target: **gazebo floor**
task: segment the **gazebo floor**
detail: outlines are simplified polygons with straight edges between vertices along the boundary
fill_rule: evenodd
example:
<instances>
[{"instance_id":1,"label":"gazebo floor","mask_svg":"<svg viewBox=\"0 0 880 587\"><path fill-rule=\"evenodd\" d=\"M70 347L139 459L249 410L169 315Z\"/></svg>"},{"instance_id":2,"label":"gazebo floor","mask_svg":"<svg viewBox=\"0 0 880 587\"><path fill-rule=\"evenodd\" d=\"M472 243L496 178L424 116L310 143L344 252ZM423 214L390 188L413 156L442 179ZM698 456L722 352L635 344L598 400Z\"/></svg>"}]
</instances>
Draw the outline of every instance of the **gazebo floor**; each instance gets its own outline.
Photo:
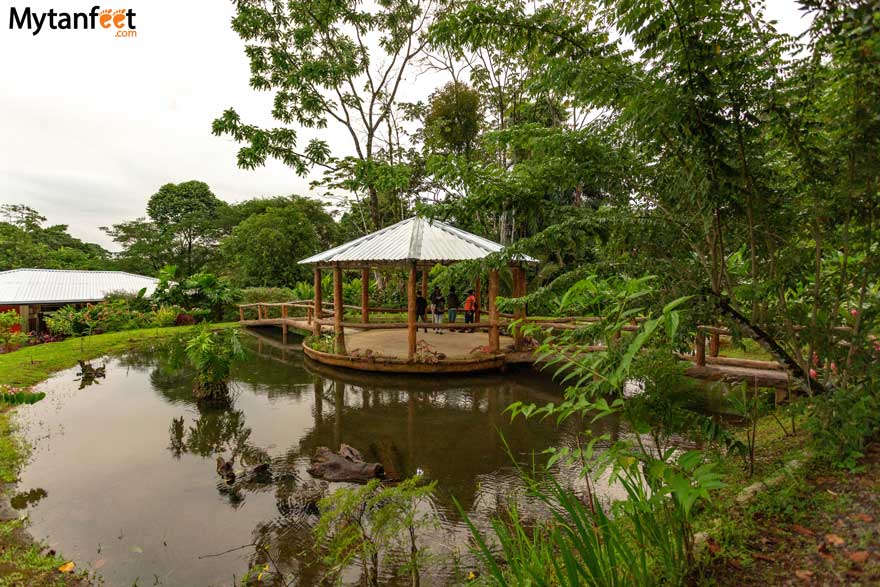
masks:
<instances>
[{"instance_id":1,"label":"gazebo floor","mask_svg":"<svg viewBox=\"0 0 880 587\"><path fill-rule=\"evenodd\" d=\"M446 330L441 334L420 329L417 336L418 358L416 362L408 362L408 330L397 328L358 331L354 329L346 330L345 337L348 355L341 355L317 351L304 344L303 351L311 359L323 364L365 371L392 373L465 373L503 369L507 361L505 353L513 344L513 339L505 336L500 339L502 351L496 354L487 354L488 338L487 333L458 332Z\"/></svg>"},{"instance_id":2,"label":"gazebo floor","mask_svg":"<svg viewBox=\"0 0 880 587\"><path fill-rule=\"evenodd\" d=\"M444 354L446 359L472 359L481 351L477 350L488 345L488 335L484 332L472 332L444 330L442 334L430 330L426 333L423 329L419 329L417 335L417 345L430 351ZM408 355L408 331L404 329L347 331L345 335L347 349L351 355L362 356L369 350L384 357L406 360ZM502 349L514 344L513 338L500 336L500 345Z\"/></svg>"}]
</instances>

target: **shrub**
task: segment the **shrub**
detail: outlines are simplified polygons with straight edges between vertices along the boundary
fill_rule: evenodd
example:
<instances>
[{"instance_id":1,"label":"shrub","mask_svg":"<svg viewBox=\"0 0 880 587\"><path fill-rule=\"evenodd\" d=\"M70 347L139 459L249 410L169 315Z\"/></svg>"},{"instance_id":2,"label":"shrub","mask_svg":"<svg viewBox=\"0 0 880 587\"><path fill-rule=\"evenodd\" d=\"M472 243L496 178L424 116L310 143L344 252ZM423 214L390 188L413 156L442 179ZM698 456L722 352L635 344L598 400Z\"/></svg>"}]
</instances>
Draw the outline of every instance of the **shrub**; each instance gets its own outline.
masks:
<instances>
[{"instance_id":1,"label":"shrub","mask_svg":"<svg viewBox=\"0 0 880 587\"><path fill-rule=\"evenodd\" d=\"M199 308L206 308L215 320L221 320L227 313L232 311L236 302L240 297L241 292L230 284L226 278L222 278L210 273L201 273L195 274L179 282L172 281L176 269L172 267L166 267L160 273L160 281L152 297L155 303L170 305L178 305L188 309Z\"/></svg>"},{"instance_id":2,"label":"shrub","mask_svg":"<svg viewBox=\"0 0 880 587\"><path fill-rule=\"evenodd\" d=\"M26 336L20 332L14 331L15 327L19 325L20 321L19 314L13 310L9 310L4 312L0 312L0 351L10 351L16 346L21 344L26 340Z\"/></svg>"},{"instance_id":3,"label":"shrub","mask_svg":"<svg viewBox=\"0 0 880 587\"><path fill-rule=\"evenodd\" d=\"M177 318L180 314L180 308L172 306L161 306L152 312L152 321L151 325L157 327L167 327L176 325Z\"/></svg>"},{"instance_id":4,"label":"shrub","mask_svg":"<svg viewBox=\"0 0 880 587\"><path fill-rule=\"evenodd\" d=\"M177 316L185 311L177 306L161 306L154 310L141 311L133 308L124 300L118 298L112 301L96 304L92 304L80 309L70 306L64 306L46 317L46 325L54 336L76 336L151 327L171 326L177 323Z\"/></svg>"},{"instance_id":5,"label":"shrub","mask_svg":"<svg viewBox=\"0 0 880 587\"><path fill-rule=\"evenodd\" d=\"M246 288L241 291L241 304L264 303L273 303L286 302L301 299L311 299L310 297L298 298L295 292L291 288L275 287L256 287L252 288ZM313 295L310 291L309 296Z\"/></svg>"},{"instance_id":6,"label":"shrub","mask_svg":"<svg viewBox=\"0 0 880 587\"><path fill-rule=\"evenodd\" d=\"M129 308L142 312L146 312L150 310L152 306L152 302L146 295L146 287L136 293L132 293L124 291L119 291L109 292L105 297L105 302L110 302L121 301L126 303Z\"/></svg>"},{"instance_id":7,"label":"shrub","mask_svg":"<svg viewBox=\"0 0 880 587\"><path fill-rule=\"evenodd\" d=\"M862 457L866 442L880 434L880 389L870 383L864 383L837 390L822 397L816 397L815 409L807 423L808 429L812 432L817 458L837 467L852 470L858 469L858 460Z\"/></svg>"}]
</instances>

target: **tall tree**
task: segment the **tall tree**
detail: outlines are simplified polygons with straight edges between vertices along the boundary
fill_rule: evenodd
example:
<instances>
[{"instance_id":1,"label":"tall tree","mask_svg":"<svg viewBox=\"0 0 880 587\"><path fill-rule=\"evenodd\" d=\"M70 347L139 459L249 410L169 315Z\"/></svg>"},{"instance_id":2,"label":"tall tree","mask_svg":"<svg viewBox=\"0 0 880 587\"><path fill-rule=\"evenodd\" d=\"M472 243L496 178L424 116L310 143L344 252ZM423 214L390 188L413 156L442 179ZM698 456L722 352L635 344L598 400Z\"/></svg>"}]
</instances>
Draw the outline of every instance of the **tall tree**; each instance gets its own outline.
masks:
<instances>
[{"instance_id":1,"label":"tall tree","mask_svg":"<svg viewBox=\"0 0 880 587\"><path fill-rule=\"evenodd\" d=\"M425 47L425 31L432 19L436 0L398 0L365 5L356 0L309 0L298 2L279 0L237 0L233 28L247 43L246 52L250 60L252 88L275 91L274 117L285 126L270 129L244 123L233 108L214 121L213 130L216 135L229 134L236 140L248 144L238 152L238 166L250 169L264 164L268 157L279 159L303 176L317 164L333 173L330 183L338 187L340 172L348 177L348 187L358 194L363 191L368 202L372 229L382 227L379 195L382 172L374 167L395 163L394 154L400 147L400 134L396 132L398 97L402 82ZM327 142L313 138L304 149L298 147L298 130L289 126L295 124L305 129L324 128L331 122L340 125L351 139L352 162L331 158Z\"/></svg>"},{"instance_id":2,"label":"tall tree","mask_svg":"<svg viewBox=\"0 0 880 587\"><path fill-rule=\"evenodd\" d=\"M175 261L173 243L168 233L162 230L153 222L143 217L134 220L118 223L108 227L100 227L103 231L122 247L121 251L115 255L117 263L120 269L140 274L155 275L166 265L173 265Z\"/></svg>"},{"instance_id":3,"label":"tall tree","mask_svg":"<svg viewBox=\"0 0 880 587\"><path fill-rule=\"evenodd\" d=\"M314 226L297 206L268 207L264 212L253 215L240 223L222 243L222 252L228 266L233 268L234 281L243 285L260 286L292 286L297 280L309 279L309 269L298 264L298 260L319 251L319 238Z\"/></svg>"},{"instance_id":4,"label":"tall tree","mask_svg":"<svg viewBox=\"0 0 880 587\"><path fill-rule=\"evenodd\" d=\"M35 268L70 269L108 269L112 264L109 253L98 244L84 242L68 233L68 225L52 225L44 228L45 217L29 206L20 204L7 204L0 207L0 218L5 218L6 222L0 221L0 270L28 267Z\"/></svg>"},{"instance_id":5,"label":"tall tree","mask_svg":"<svg viewBox=\"0 0 880 587\"><path fill-rule=\"evenodd\" d=\"M192 275L198 268L195 263L200 257L203 262L209 247L216 242L216 227L220 210L227 205L217 198L206 183L198 181L189 181L180 184L166 183L149 199L147 210L149 217L162 234L176 244L178 258L182 259L185 275Z\"/></svg>"}]
</instances>

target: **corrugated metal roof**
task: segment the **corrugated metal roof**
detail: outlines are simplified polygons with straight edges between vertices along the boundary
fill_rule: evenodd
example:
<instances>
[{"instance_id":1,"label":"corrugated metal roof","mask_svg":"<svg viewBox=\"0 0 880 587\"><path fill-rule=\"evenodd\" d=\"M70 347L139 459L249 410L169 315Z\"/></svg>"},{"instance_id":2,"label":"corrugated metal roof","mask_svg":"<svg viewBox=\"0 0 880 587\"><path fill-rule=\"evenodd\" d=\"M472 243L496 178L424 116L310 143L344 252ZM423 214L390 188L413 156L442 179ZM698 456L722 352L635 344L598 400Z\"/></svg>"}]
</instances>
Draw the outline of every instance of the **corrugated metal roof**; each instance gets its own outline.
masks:
<instances>
[{"instance_id":1,"label":"corrugated metal roof","mask_svg":"<svg viewBox=\"0 0 880 587\"><path fill-rule=\"evenodd\" d=\"M123 291L135 294L145 287L147 296L153 294L159 279L124 272L112 271L57 270L41 269L16 269L0 272L0 305L93 302L102 300L110 292Z\"/></svg>"},{"instance_id":2,"label":"corrugated metal roof","mask_svg":"<svg viewBox=\"0 0 880 587\"><path fill-rule=\"evenodd\" d=\"M300 261L301 264L344 262L400 262L408 260L439 263L480 259L504 249L502 245L462 230L440 221L413 217L406 220ZM523 261L534 262L531 257L521 256Z\"/></svg>"}]
</instances>

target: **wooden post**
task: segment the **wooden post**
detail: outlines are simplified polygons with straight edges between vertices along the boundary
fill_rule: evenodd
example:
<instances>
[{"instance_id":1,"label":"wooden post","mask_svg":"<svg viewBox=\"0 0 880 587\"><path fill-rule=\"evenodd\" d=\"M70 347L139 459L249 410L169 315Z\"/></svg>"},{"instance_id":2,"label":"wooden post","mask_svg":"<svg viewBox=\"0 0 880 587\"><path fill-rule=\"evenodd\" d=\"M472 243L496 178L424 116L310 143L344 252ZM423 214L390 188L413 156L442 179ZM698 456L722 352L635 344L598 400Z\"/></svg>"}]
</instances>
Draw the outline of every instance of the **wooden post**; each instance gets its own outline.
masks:
<instances>
[{"instance_id":1,"label":"wooden post","mask_svg":"<svg viewBox=\"0 0 880 587\"><path fill-rule=\"evenodd\" d=\"M22 334L29 334L30 311L30 307L27 305L20 305L19 310L20 326Z\"/></svg>"},{"instance_id":2,"label":"wooden post","mask_svg":"<svg viewBox=\"0 0 880 587\"><path fill-rule=\"evenodd\" d=\"M525 296L525 272L522 266L512 267L513 271L513 275L514 297L519 298ZM515 340L514 344L515 350L520 351L523 346L523 336L522 323L515 328L514 337ZM519 307L516 312L516 319L523 321L527 315L524 307Z\"/></svg>"},{"instance_id":3,"label":"wooden post","mask_svg":"<svg viewBox=\"0 0 880 587\"><path fill-rule=\"evenodd\" d=\"M288 316L288 307L285 305L281 305L282 330L282 344L286 345L288 341L288 326L287 322Z\"/></svg>"},{"instance_id":4,"label":"wooden post","mask_svg":"<svg viewBox=\"0 0 880 587\"><path fill-rule=\"evenodd\" d=\"M497 269L490 269L488 281L488 302L489 324L489 350L493 353L498 353L500 349L499 322L498 312L496 302L499 286L499 277Z\"/></svg>"},{"instance_id":5,"label":"wooden post","mask_svg":"<svg viewBox=\"0 0 880 587\"><path fill-rule=\"evenodd\" d=\"M334 323L335 345L335 352L338 354L346 354L344 331L342 324L344 311L343 302L343 287L342 280L343 278L341 266L337 263L334 267Z\"/></svg>"},{"instance_id":6,"label":"wooden post","mask_svg":"<svg viewBox=\"0 0 880 587\"><path fill-rule=\"evenodd\" d=\"M313 332L314 336L319 337L321 334L321 326L319 322L322 317L322 276L320 267L316 266L314 269L314 309L313 307L314 317Z\"/></svg>"},{"instance_id":7,"label":"wooden post","mask_svg":"<svg viewBox=\"0 0 880 587\"><path fill-rule=\"evenodd\" d=\"M720 350L720 334L717 332L711 332L710 337L709 354L713 357L718 357Z\"/></svg>"},{"instance_id":8,"label":"wooden post","mask_svg":"<svg viewBox=\"0 0 880 587\"><path fill-rule=\"evenodd\" d=\"M362 292L361 290L362 321L364 323L369 323L369 283L370 269L365 267L361 270Z\"/></svg>"},{"instance_id":9,"label":"wooden post","mask_svg":"<svg viewBox=\"0 0 880 587\"><path fill-rule=\"evenodd\" d=\"M422 272L421 279L422 277L421 284L421 291L422 297L427 299L428 295L428 285L429 269L423 266Z\"/></svg>"},{"instance_id":10,"label":"wooden post","mask_svg":"<svg viewBox=\"0 0 880 587\"><path fill-rule=\"evenodd\" d=\"M695 341L695 358L697 366L706 366L706 355L705 334L698 326Z\"/></svg>"},{"instance_id":11,"label":"wooden post","mask_svg":"<svg viewBox=\"0 0 880 587\"><path fill-rule=\"evenodd\" d=\"M481 278L478 276L475 281L475 307L474 322L479 324L481 317Z\"/></svg>"},{"instance_id":12,"label":"wooden post","mask_svg":"<svg viewBox=\"0 0 880 587\"><path fill-rule=\"evenodd\" d=\"M416 315L416 266L413 262L409 267L409 272L407 292L408 297L407 302L408 328L408 361L415 362L417 338Z\"/></svg>"},{"instance_id":13,"label":"wooden post","mask_svg":"<svg viewBox=\"0 0 880 587\"><path fill-rule=\"evenodd\" d=\"M244 308L240 306L239 307L239 311L240 321L243 322L244 320Z\"/></svg>"}]
</instances>

